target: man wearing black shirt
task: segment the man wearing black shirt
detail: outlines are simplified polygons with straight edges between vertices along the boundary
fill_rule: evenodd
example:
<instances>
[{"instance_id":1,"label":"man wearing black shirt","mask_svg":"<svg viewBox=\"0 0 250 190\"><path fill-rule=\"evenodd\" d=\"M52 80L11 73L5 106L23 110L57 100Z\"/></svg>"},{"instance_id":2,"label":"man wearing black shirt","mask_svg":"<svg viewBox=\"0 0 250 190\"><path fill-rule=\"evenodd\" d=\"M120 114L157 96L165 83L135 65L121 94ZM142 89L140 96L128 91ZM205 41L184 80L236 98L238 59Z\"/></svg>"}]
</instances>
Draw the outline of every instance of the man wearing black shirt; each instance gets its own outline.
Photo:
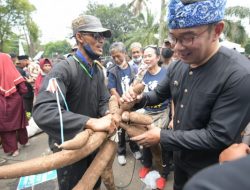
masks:
<instances>
[{"instance_id":1,"label":"man wearing black shirt","mask_svg":"<svg viewBox=\"0 0 250 190\"><path fill-rule=\"evenodd\" d=\"M191 1L171 0L169 6L169 15L168 19L169 33L169 38L180 60L170 65L168 74L162 82L157 86L155 90L143 95L141 101L137 106L138 108L146 105L153 105L172 97L175 106L174 123L174 130L166 130L158 128L153 128L143 134L132 139L141 145L146 146L150 146L157 143L161 143L162 147L166 150L170 150L174 151L175 176L174 181L174 190L181 190L188 179L198 171L208 166L218 162L219 153L225 148L240 139L240 134L249 121L250 115L250 66L249 62L246 58L235 51L219 46L219 37L223 31L224 27L223 19L226 0L210 1ZM131 90L123 96L123 101L133 101L136 97Z\"/></svg>"},{"instance_id":2,"label":"man wearing black shirt","mask_svg":"<svg viewBox=\"0 0 250 190\"><path fill-rule=\"evenodd\" d=\"M93 16L87 15L81 15L72 22L73 33L73 37L75 37L78 47L78 49L74 55L68 58L68 62L64 60L54 66L50 73L45 78L34 107L33 117L36 122L49 136L50 146L54 152L58 151L54 146L54 142L60 144L61 142L60 120L57 103L56 95L47 90L50 80L55 78L66 100L65 104L62 98L60 96L60 102L62 110L61 112L63 120L64 134L65 140L68 140L72 138L77 134L87 128L89 128L95 131L106 131L112 134L116 127L116 124L113 120L110 115L103 116L107 113L108 107L109 94L104 82L104 77L103 72L99 66L94 60L98 59L102 55L105 38L111 37L111 33L109 29L103 28L99 19ZM91 154L91 155L71 165L61 168L57 170L59 187L62 190L70 190L76 185L83 175L93 159L95 155ZM94 189L98 189L100 186L100 181L99 179ZM65 105L67 103L68 109Z\"/></svg>"}]
</instances>

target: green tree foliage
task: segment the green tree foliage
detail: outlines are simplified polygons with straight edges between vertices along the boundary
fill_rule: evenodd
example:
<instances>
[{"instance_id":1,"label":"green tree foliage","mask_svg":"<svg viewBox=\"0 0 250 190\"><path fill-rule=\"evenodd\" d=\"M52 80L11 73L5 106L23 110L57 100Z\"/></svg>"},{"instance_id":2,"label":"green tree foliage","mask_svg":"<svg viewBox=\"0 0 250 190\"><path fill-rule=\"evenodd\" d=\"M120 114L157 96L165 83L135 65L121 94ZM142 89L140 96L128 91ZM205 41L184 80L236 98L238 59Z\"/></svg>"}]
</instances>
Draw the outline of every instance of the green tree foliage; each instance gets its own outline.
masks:
<instances>
[{"instance_id":1,"label":"green tree foliage","mask_svg":"<svg viewBox=\"0 0 250 190\"><path fill-rule=\"evenodd\" d=\"M62 41L50 42L46 44L45 43L44 50L45 50L44 53L44 57L54 58L56 54L57 55L64 55L68 53L70 53L71 49L71 47L70 43L65 40Z\"/></svg>"},{"instance_id":2,"label":"green tree foliage","mask_svg":"<svg viewBox=\"0 0 250 190\"><path fill-rule=\"evenodd\" d=\"M139 42L144 46L151 44L158 44L158 40L157 36L158 32L159 24L155 23L154 17L148 9L147 10L146 14L142 14L142 12L137 18L137 22L139 27L134 31L131 31L131 32L127 34L122 34L124 35L125 43L128 47L131 43L138 41L136 42Z\"/></svg>"},{"instance_id":3,"label":"green tree foliage","mask_svg":"<svg viewBox=\"0 0 250 190\"><path fill-rule=\"evenodd\" d=\"M4 46L8 49L4 43L9 44L12 39L12 37L16 32L17 34L18 26L27 26L27 20L31 20L31 16L30 18L31 13L35 10L35 7L31 4L30 4L28 0L1 0L0 3L0 51L4 51Z\"/></svg>"},{"instance_id":4,"label":"green tree foliage","mask_svg":"<svg viewBox=\"0 0 250 190\"><path fill-rule=\"evenodd\" d=\"M108 50L111 43L115 41L123 41L124 39L124 35L122 34L126 34L132 31L135 31L138 26L135 18L132 13L125 4L118 7L114 7L113 4L107 5L109 6L94 4L96 3L90 3L87 8L87 11L84 13L87 14L94 15L100 19L104 27L109 28L112 32L112 36L111 38L106 40L106 44L104 46L104 54L108 55Z\"/></svg>"},{"instance_id":5,"label":"green tree foliage","mask_svg":"<svg viewBox=\"0 0 250 190\"><path fill-rule=\"evenodd\" d=\"M250 57L250 38L248 38L248 39L245 46L244 45L245 50L245 54L249 55Z\"/></svg>"},{"instance_id":6,"label":"green tree foliage","mask_svg":"<svg viewBox=\"0 0 250 190\"><path fill-rule=\"evenodd\" d=\"M250 55L250 43L247 43L245 47L244 46L245 50L245 53L249 55Z\"/></svg>"},{"instance_id":7,"label":"green tree foliage","mask_svg":"<svg viewBox=\"0 0 250 190\"><path fill-rule=\"evenodd\" d=\"M225 15L234 16L235 16L241 19L248 18L250 18L250 9L246 7L238 6L233 6L235 7L230 7L226 9L225 14Z\"/></svg>"},{"instance_id":8,"label":"green tree foliage","mask_svg":"<svg viewBox=\"0 0 250 190\"><path fill-rule=\"evenodd\" d=\"M232 7L230 7L226 9L225 14L227 19L225 19L225 28L224 32L226 37L230 40L232 41L243 45L246 44L247 39L247 35L245 29L242 25L241 23L241 19L250 18L250 9L246 7L236 6ZM235 18L239 20L235 22Z\"/></svg>"},{"instance_id":9,"label":"green tree foliage","mask_svg":"<svg viewBox=\"0 0 250 190\"><path fill-rule=\"evenodd\" d=\"M153 44L158 44L158 39L155 37L158 33L159 24L155 23L154 17L147 8L146 15L141 13L137 16L133 16L133 13L129 9L127 5L122 5L118 7L114 7L111 3L109 6L93 4L88 4L88 10L84 13L87 14L94 15L98 17L101 21L104 27L111 29L112 33L112 38L108 39L104 47L104 54L107 55L109 54L108 50L111 43L115 41L120 41L124 42L127 47L133 42L137 41L144 45Z\"/></svg>"}]
</instances>

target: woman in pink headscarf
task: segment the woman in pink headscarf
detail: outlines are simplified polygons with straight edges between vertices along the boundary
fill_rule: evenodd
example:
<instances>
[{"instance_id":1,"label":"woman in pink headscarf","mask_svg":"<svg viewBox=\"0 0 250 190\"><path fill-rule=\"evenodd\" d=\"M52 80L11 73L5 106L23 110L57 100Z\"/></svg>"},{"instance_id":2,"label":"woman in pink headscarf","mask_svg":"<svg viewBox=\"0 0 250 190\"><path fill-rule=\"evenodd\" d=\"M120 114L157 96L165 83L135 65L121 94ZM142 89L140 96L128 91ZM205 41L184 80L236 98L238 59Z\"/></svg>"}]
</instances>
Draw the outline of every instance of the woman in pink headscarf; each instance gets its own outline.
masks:
<instances>
[{"instance_id":1,"label":"woman in pink headscarf","mask_svg":"<svg viewBox=\"0 0 250 190\"><path fill-rule=\"evenodd\" d=\"M35 84L35 88L34 93L35 97L37 96L42 84L44 77L48 74L52 67L52 64L50 60L46 58L42 59L41 59L39 63L40 65L41 71L36 80Z\"/></svg>"},{"instance_id":2,"label":"woman in pink headscarf","mask_svg":"<svg viewBox=\"0 0 250 190\"><path fill-rule=\"evenodd\" d=\"M24 82L25 80L20 74L15 67L9 55L0 52L0 113L0 134L2 141L2 145L4 152L10 155L15 156L19 155L18 142L22 145L25 145L28 141L28 137L26 128L27 124L27 121L24 108L23 100L21 96L27 92L27 88Z\"/></svg>"}]
</instances>

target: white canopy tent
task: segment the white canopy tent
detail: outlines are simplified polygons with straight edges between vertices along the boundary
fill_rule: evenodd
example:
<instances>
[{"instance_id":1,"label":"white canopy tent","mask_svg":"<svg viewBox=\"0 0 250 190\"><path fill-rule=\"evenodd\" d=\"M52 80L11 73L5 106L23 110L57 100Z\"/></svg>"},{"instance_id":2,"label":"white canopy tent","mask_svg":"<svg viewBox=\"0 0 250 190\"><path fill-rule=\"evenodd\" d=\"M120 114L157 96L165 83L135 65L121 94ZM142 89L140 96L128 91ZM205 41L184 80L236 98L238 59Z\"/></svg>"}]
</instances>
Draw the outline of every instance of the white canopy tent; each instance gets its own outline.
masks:
<instances>
[{"instance_id":1,"label":"white canopy tent","mask_svg":"<svg viewBox=\"0 0 250 190\"><path fill-rule=\"evenodd\" d=\"M241 45L236 43L225 40L224 40L220 42L220 44L230 49L234 49L241 53L245 53L245 48L242 48Z\"/></svg>"}]
</instances>

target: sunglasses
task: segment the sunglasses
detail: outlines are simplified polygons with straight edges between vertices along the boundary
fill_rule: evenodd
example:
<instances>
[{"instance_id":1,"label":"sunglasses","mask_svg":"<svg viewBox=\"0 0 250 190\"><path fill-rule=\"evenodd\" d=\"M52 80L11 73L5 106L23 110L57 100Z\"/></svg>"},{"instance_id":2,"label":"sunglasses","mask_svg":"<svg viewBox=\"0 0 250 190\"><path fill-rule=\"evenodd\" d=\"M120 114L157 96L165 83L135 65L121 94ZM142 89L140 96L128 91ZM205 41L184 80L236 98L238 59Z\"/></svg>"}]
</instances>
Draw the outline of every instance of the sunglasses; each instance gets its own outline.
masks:
<instances>
[{"instance_id":1,"label":"sunglasses","mask_svg":"<svg viewBox=\"0 0 250 190\"><path fill-rule=\"evenodd\" d=\"M103 33L99 33L95 32L97 33L93 32L85 32L83 33L84 32L80 33L83 35L87 35L92 37L96 40L99 41L97 40L105 39L104 34Z\"/></svg>"}]
</instances>

